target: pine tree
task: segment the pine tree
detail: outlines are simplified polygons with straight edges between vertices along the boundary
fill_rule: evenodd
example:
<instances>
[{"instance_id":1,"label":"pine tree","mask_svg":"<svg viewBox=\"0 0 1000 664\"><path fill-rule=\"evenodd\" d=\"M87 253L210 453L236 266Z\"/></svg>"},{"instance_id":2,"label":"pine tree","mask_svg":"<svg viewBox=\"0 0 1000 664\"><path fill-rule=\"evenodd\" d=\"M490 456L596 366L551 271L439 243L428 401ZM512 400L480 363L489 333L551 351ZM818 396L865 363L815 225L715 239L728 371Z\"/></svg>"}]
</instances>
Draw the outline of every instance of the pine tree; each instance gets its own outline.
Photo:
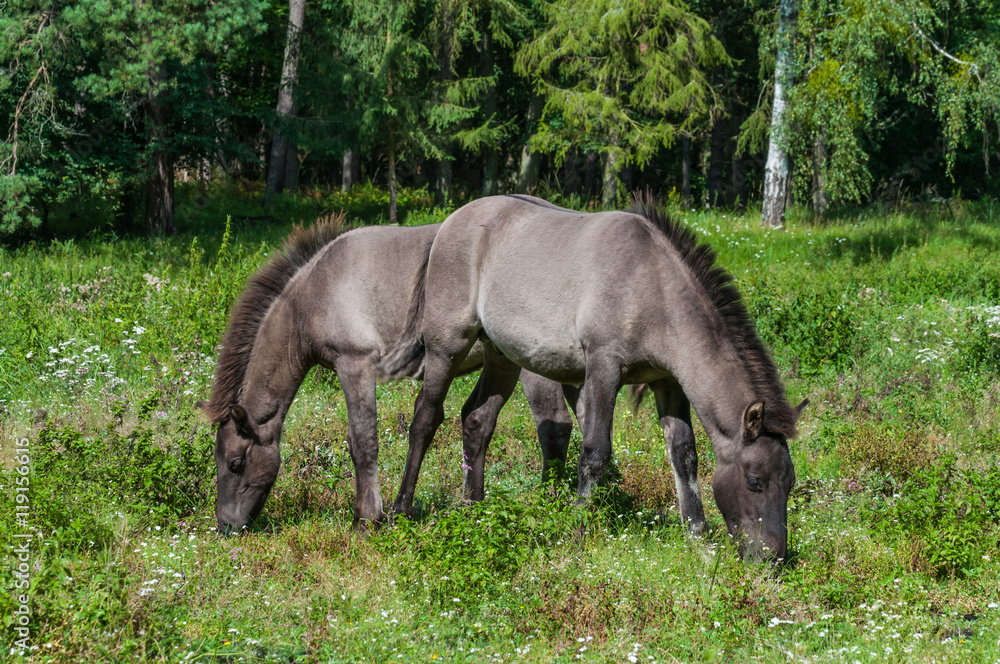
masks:
<instances>
[{"instance_id":1,"label":"pine tree","mask_svg":"<svg viewBox=\"0 0 1000 664\"><path fill-rule=\"evenodd\" d=\"M605 206L613 205L619 187L618 170L629 164L644 164L663 147L671 145L680 133L706 121L712 108L718 105L717 95L705 73L714 65L725 65L730 61L719 41L711 35L710 26L681 3L647 3L641 0L588 0L584 2L561 0L545 7L549 25L536 40L525 45L516 62L520 71L534 79L547 100L541 130L533 139L534 148L554 154L560 162L570 147L589 140L600 145L605 171L602 201Z\"/></svg>"},{"instance_id":2,"label":"pine tree","mask_svg":"<svg viewBox=\"0 0 1000 664\"><path fill-rule=\"evenodd\" d=\"M351 0L347 3L349 18L341 45L346 65L350 68L351 88L355 97L360 137L366 147L379 146L385 148L387 161L387 176L390 193L390 222L399 222L397 207L398 192L397 163L415 151L432 158L440 158L441 152L429 136L427 115L431 104L428 77L435 64L430 50L412 35L419 32L414 25L415 3L392 0Z\"/></svg>"},{"instance_id":3,"label":"pine tree","mask_svg":"<svg viewBox=\"0 0 1000 664\"><path fill-rule=\"evenodd\" d=\"M443 204L448 197L451 184L451 167L456 147L483 156L485 162L483 177L484 193L491 193L497 178L496 147L512 134L512 123L499 121L497 110L497 90L496 49L514 50L514 32L528 30L530 22L524 9L509 0L441 0L435 4L434 15L427 32L427 43L434 53L438 67L433 103L428 107L428 116L435 141L441 149L436 187L438 203Z\"/></svg>"},{"instance_id":4,"label":"pine tree","mask_svg":"<svg viewBox=\"0 0 1000 664\"><path fill-rule=\"evenodd\" d=\"M178 158L205 150L222 139L212 134L215 122L193 121L197 115L220 115L218 106L204 99L211 59L230 57L249 34L261 27L264 0L234 0L206 5L170 0L154 4L111 0L88 0L63 6L51 3L16 0L4 7L0 59L15 58L14 79L21 83L31 71L39 73L24 86L25 105L15 119L10 158L3 156L6 183L30 183L21 194L44 200L47 194L63 190L66 171L80 173L89 191L77 190L77 195L107 195L111 182L136 182L146 190L145 225L151 234L169 234L175 231L174 174ZM4 222L15 223L14 217L24 213L7 209ZM28 180L20 179L22 165L33 173ZM28 128L34 140L30 145L21 140ZM34 207L25 197L18 207Z\"/></svg>"}]
</instances>

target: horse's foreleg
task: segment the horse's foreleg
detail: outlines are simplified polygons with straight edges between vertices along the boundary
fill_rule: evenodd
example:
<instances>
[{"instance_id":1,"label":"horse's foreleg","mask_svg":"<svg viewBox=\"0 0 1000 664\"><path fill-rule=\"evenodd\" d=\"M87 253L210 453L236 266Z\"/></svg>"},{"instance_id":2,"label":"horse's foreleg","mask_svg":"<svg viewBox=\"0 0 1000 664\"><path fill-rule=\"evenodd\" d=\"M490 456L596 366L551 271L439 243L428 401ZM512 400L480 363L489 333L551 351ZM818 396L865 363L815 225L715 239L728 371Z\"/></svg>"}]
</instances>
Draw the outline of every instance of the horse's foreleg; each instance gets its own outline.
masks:
<instances>
[{"instance_id":1,"label":"horse's foreleg","mask_svg":"<svg viewBox=\"0 0 1000 664\"><path fill-rule=\"evenodd\" d=\"M464 467L464 500L476 501L484 499L484 471L486 454L490 440L494 432L499 412L510 396L517 384L520 368L487 347L484 359L484 366L475 388L462 409Z\"/></svg>"},{"instance_id":2,"label":"horse's foreleg","mask_svg":"<svg viewBox=\"0 0 1000 664\"><path fill-rule=\"evenodd\" d=\"M691 534L700 534L705 528L705 519L697 473L698 467L697 449L691 422L690 405L679 385L674 381L663 381L650 386L654 393L659 420L664 433L666 447L673 471L682 519L687 524Z\"/></svg>"},{"instance_id":3,"label":"horse's foreleg","mask_svg":"<svg viewBox=\"0 0 1000 664\"><path fill-rule=\"evenodd\" d=\"M543 460L543 468L542 479L543 483L550 481L556 470L561 475L565 465L567 452L572 430L572 419L566 406L562 386L555 382L523 369L519 377L535 421Z\"/></svg>"},{"instance_id":4,"label":"horse's foreleg","mask_svg":"<svg viewBox=\"0 0 1000 664\"><path fill-rule=\"evenodd\" d=\"M423 458L437 430L444 418L444 401L449 387L454 377L454 372L464 359L472 344L471 340L463 351L454 355L428 353L425 358L424 381L423 386L415 401L414 415L409 428L409 446L399 492L393 506L393 513L411 516L415 488Z\"/></svg>"},{"instance_id":5,"label":"horse's foreleg","mask_svg":"<svg viewBox=\"0 0 1000 664\"><path fill-rule=\"evenodd\" d=\"M345 396L349 422L348 445L355 471L356 492L355 496L353 526L355 530L366 531L382 522L384 516L378 476L378 446L375 380L371 363L366 357L354 360L340 359L335 367Z\"/></svg>"},{"instance_id":6,"label":"horse's foreleg","mask_svg":"<svg viewBox=\"0 0 1000 664\"><path fill-rule=\"evenodd\" d=\"M617 362L610 358L587 357L586 380L582 388L578 402L584 409L583 437L578 469L578 495L581 500L589 498L594 488L603 478L612 453L611 435L615 400L620 387L621 371Z\"/></svg>"}]
</instances>

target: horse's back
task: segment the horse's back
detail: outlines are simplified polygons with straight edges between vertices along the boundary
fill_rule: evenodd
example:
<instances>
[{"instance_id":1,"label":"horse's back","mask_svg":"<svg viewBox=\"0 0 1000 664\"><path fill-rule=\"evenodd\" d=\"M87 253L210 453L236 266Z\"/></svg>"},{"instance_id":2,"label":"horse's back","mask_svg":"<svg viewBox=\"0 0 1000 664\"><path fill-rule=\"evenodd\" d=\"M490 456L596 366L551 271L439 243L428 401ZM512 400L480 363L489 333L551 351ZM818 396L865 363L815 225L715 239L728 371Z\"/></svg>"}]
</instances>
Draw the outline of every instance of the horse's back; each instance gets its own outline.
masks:
<instances>
[{"instance_id":1,"label":"horse's back","mask_svg":"<svg viewBox=\"0 0 1000 664\"><path fill-rule=\"evenodd\" d=\"M642 316L643 301L630 286L642 276L651 237L645 222L634 214L621 212L585 213L568 210L526 196L501 196L477 200L454 213L442 226L432 251L428 288L429 303L447 301L433 313L438 316L461 311L454 324L466 326L473 317L498 348L517 363L564 382L581 382L585 363L584 349L589 345L635 343L629 336Z\"/></svg>"},{"instance_id":2,"label":"horse's back","mask_svg":"<svg viewBox=\"0 0 1000 664\"><path fill-rule=\"evenodd\" d=\"M334 354L350 354L380 355L397 340L404 326L416 277L424 266L427 252L439 225L415 227L366 227L351 231L337 238L303 275L296 294L310 338Z\"/></svg>"}]
</instances>

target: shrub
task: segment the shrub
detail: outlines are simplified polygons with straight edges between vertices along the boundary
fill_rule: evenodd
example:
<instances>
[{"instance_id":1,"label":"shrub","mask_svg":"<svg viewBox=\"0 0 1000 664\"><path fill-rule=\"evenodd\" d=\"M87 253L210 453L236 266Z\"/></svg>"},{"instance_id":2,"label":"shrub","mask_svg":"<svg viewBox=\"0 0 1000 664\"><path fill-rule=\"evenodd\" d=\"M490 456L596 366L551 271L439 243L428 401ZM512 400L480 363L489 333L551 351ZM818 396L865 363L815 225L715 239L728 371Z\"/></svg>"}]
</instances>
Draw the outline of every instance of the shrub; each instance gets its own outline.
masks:
<instances>
[{"instance_id":1,"label":"shrub","mask_svg":"<svg viewBox=\"0 0 1000 664\"><path fill-rule=\"evenodd\" d=\"M566 493L553 499L545 490L534 493L530 500L518 500L506 493L496 491L489 500L477 503L467 508L432 516L430 526L406 520L398 521L392 535L383 541L394 550L401 544L412 548L412 562L403 573L414 587L423 587L434 601L453 608L497 594L505 582L509 582L537 547L547 546L572 530L580 521L580 512L574 508Z\"/></svg>"},{"instance_id":2,"label":"shrub","mask_svg":"<svg viewBox=\"0 0 1000 664\"><path fill-rule=\"evenodd\" d=\"M783 357L785 362L796 365L801 375L816 375L826 366L838 366L854 355L857 333L856 324L859 314L858 308L847 301L836 283L824 279L797 283L794 292L783 293L769 283L747 284L743 289L748 302L748 308L756 322L756 326L763 340L778 357Z\"/></svg>"},{"instance_id":3,"label":"shrub","mask_svg":"<svg viewBox=\"0 0 1000 664\"><path fill-rule=\"evenodd\" d=\"M991 306L972 313L967 321L966 330L960 356L964 368L989 372L1000 372L1000 306Z\"/></svg>"},{"instance_id":4,"label":"shrub","mask_svg":"<svg viewBox=\"0 0 1000 664\"><path fill-rule=\"evenodd\" d=\"M31 442L32 523L43 531L64 530L75 531L79 542L90 542L98 549L111 540L112 534L107 523L107 515L129 513L144 520L167 522L190 513L208 501L214 476L213 441L207 431L169 436L169 442L160 441L151 426L142 425L124 435L110 427L103 432L91 430L86 434L73 425L49 421Z\"/></svg>"},{"instance_id":5,"label":"shrub","mask_svg":"<svg viewBox=\"0 0 1000 664\"><path fill-rule=\"evenodd\" d=\"M916 539L916 556L910 565L917 570L926 568L939 577L970 576L983 562L985 553L1000 548L1000 468L972 469L958 469L956 454L943 454L933 463L914 471L886 504L875 502L868 515L876 523L907 538Z\"/></svg>"},{"instance_id":6,"label":"shrub","mask_svg":"<svg viewBox=\"0 0 1000 664\"><path fill-rule=\"evenodd\" d=\"M852 431L838 433L837 453L843 462L843 471L856 477L867 476L889 481L884 489L891 490L893 486L906 481L922 470L933 464L937 453L921 433L913 429L902 429L896 426L864 423Z\"/></svg>"}]
</instances>

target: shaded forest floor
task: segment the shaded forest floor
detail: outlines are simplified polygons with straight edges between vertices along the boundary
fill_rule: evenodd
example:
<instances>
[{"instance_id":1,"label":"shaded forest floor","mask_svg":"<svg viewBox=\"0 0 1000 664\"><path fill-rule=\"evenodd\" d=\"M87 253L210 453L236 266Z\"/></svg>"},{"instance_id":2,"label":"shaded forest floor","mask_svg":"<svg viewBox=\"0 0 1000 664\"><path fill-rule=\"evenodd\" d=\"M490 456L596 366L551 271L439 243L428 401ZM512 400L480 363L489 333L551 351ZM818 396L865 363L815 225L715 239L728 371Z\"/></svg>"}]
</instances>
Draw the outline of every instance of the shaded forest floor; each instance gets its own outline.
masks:
<instances>
[{"instance_id":1,"label":"shaded forest floor","mask_svg":"<svg viewBox=\"0 0 1000 664\"><path fill-rule=\"evenodd\" d=\"M762 231L757 218L726 213L679 212L733 273L794 401L811 399L791 448L798 476L789 511L791 561L779 570L740 564L710 495L714 459L704 431L696 427L710 532L702 541L685 538L677 512L672 477L650 404L633 415L621 402L615 416L613 478L588 510L572 508L573 478L542 488L534 425L520 389L503 413L488 457L486 502L458 509L462 460L458 412L474 381L460 378L449 397L446 420L425 462L417 492L418 517L363 540L350 534L353 471L346 448L347 414L335 376L317 370L307 378L285 424L282 469L259 532L224 540L214 532L214 435L193 404L208 394L217 346L232 300L289 228L285 222L333 211L336 196L287 198L273 220L252 220L230 191L198 207L178 238L113 238L104 234L0 250L0 485L0 533L9 561L0 574L9 589L17 581L19 535L30 534L30 651L16 655L18 593L0 595L3 653L11 661L467 661L901 661L1000 662L1000 216L992 204L864 212L819 222L793 218L784 231ZM406 452L405 429L419 385L408 381L378 388L383 500L394 498ZM17 521L18 446L29 452L30 510L24 524ZM443 220L417 192L409 223ZM350 215L375 220L361 195ZM572 468L581 440L575 431L569 459Z\"/></svg>"}]
</instances>

